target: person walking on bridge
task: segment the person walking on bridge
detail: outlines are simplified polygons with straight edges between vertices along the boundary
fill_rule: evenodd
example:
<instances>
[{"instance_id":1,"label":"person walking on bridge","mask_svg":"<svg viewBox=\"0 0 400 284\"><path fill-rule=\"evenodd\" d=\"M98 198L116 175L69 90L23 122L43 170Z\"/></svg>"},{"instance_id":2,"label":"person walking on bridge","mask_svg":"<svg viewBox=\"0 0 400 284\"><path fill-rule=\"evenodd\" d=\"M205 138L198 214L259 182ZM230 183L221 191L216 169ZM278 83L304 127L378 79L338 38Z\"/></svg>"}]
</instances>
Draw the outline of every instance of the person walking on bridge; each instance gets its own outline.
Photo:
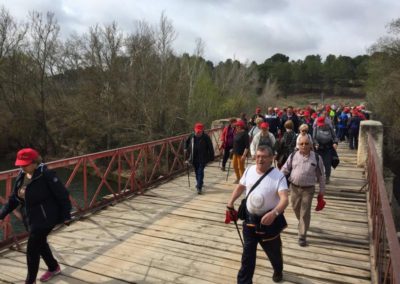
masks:
<instances>
[{"instance_id":1,"label":"person walking on bridge","mask_svg":"<svg viewBox=\"0 0 400 284\"><path fill-rule=\"evenodd\" d=\"M54 257L47 241L47 237L54 227L58 224L63 223L68 224L71 220L71 204L68 191L53 171L48 170L37 151L31 148L26 148L18 151L15 165L21 167L21 170L17 176L13 190L7 202L0 211L0 224L6 216L19 206L22 214L24 223L29 233L26 252L28 271L25 283L35 283L39 267L40 258L41 256L49 269L40 277L40 281L45 282L49 280L61 272L60 266Z\"/></svg>"},{"instance_id":2,"label":"person walking on bridge","mask_svg":"<svg viewBox=\"0 0 400 284\"><path fill-rule=\"evenodd\" d=\"M213 145L210 138L204 131L204 125L201 123L196 123L194 127L194 133L190 134L185 143L184 155L187 159L186 162L187 164L191 163L194 167L196 180L196 187L198 194L202 193L204 174L204 170L207 163L214 160L214 150Z\"/></svg>"},{"instance_id":3,"label":"person walking on bridge","mask_svg":"<svg viewBox=\"0 0 400 284\"><path fill-rule=\"evenodd\" d=\"M270 261L274 271L272 278L274 282L280 282L283 277L283 268L282 243L280 233L287 225L283 213L288 204L288 186L284 175L278 170L272 167L272 163L274 156L273 150L268 146L262 145L257 148L256 155L256 164L247 168L239 183L233 192L230 199L227 204L227 209L234 211L234 202L246 191L247 200L246 202L247 212L246 217L243 223L243 229L244 245L241 262L241 267L238 273L237 280L237 284L251 284L256 264L257 245L260 244ZM283 222L278 222L278 220L284 220ZM251 188L256 184L256 188Z\"/></svg>"},{"instance_id":4,"label":"person walking on bridge","mask_svg":"<svg viewBox=\"0 0 400 284\"><path fill-rule=\"evenodd\" d=\"M298 226L298 242L300 246L307 246L306 239L308 229L309 229L311 217L311 206L315 190L315 184L317 180L319 183L319 199L323 199L325 188L325 181L324 166L322 158L316 152L311 151L312 147L311 137L309 135L299 136L297 144L298 150L291 154L283 166L281 170L284 175L287 176L290 183L291 199L293 210L299 223Z\"/></svg>"}]
</instances>

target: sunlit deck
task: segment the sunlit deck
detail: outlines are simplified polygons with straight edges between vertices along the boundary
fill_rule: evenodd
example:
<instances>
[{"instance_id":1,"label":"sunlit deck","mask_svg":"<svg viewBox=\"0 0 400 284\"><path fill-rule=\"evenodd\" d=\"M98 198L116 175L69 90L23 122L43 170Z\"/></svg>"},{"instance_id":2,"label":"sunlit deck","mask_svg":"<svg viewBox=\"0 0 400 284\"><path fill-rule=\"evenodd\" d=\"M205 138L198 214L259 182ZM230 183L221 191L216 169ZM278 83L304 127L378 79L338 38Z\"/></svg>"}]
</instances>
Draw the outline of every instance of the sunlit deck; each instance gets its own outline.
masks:
<instances>
[{"instance_id":1,"label":"sunlit deck","mask_svg":"<svg viewBox=\"0 0 400 284\"><path fill-rule=\"evenodd\" d=\"M218 162L214 162L206 170L204 195L197 195L194 186L194 178L191 174L191 188L188 188L187 174L147 191L142 195L131 197L114 206L110 206L75 222L69 227L63 227L52 233L49 240L62 267L62 274L49 283L232 283L236 283L236 275L239 268L242 248L235 226L224 224L225 205L233 189L233 171L226 182L226 173L218 170ZM327 205L325 209L319 212L313 211L307 247L299 247L297 243L297 221L289 205L285 213L289 225L282 235L284 260L284 283L371 283L369 241L366 193L360 190L365 183L361 169L356 167L356 152L351 152L341 145L339 152L341 163L337 169L332 171L331 183L327 187L326 197ZM0 259L0 283L23 283L26 272L25 245L23 244L20 251L8 250L2 253ZM271 283L272 268L261 250L259 250L254 283ZM42 261L40 275L44 270L44 265Z\"/></svg>"}]
</instances>

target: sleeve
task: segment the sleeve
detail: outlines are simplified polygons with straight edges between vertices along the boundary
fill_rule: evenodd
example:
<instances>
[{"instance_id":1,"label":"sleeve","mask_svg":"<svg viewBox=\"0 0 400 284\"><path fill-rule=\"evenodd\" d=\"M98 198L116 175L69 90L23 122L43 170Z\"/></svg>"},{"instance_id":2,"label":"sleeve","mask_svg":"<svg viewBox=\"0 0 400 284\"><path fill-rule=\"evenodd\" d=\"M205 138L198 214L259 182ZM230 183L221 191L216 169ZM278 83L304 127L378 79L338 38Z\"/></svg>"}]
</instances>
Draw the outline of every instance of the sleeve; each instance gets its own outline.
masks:
<instances>
[{"instance_id":1,"label":"sleeve","mask_svg":"<svg viewBox=\"0 0 400 284\"><path fill-rule=\"evenodd\" d=\"M209 161L214 161L215 156L214 149L211 139L208 135L206 136L208 148L209 157Z\"/></svg>"},{"instance_id":2,"label":"sleeve","mask_svg":"<svg viewBox=\"0 0 400 284\"><path fill-rule=\"evenodd\" d=\"M293 159L293 155L290 155L282 167L280 171L282 172L284 176L287 176L287 179L289 177L292 169L292 165L291 164Z\"/></svg>"},{"instance_id":3,"label":"sleeve","mask_svg":"<svg viewBox=\"0 0 400 284\"><path fill-rule=\"evenodd\" d=\"M330 130L333 141L334 144L338 144L338 139L335 134L334 131L333 127L330 127Z\"/></svg>"},{"instance_id":4,"label":"sleeve","mask_svg":"<svg viewBox=\"0 0 400 284\"><path fill-rule=\"evenodd\" d=\"M315 157L318 162L318 166L316 174L317 180L319 184L319 192L323 194L325 190L326 179L325 174L325 169L322 158L318 153L314 152L315 153ZM318 159L317 159L317 155L319 156Z\"/></svg>"},{"instance_id":5,"label":"sleeve","mask_svg":"<svg viewBox=\"0 0 400 284\"><path fill-rule=\"evenodd\" d=\"M2 220L10 213L20 205L20 201L18 199L16 195L17 190L15 189L16 185L14 185L14 187L13 191L9 197L8 196L8 200L0 210L0 220ZM17 176L16 182L16 184L21 177L21 173L20 171L18 178Z\"/></svg>"},{"instance_id":6,"label":"sleeve","mask_svg":"<svg viewBox=\"0 0 400 284\"><path fill-rule=\"evenodd\" d=\"M63 220L63 221L70 220L71 218L71 207L72 209L71 203L69 197L69 193L67 189L66 189L64 185L56 175L54 171L50 171L48 170L44 172L44 175L47 181L48 185L56 200L61 209Z\"/></svg>"},{"instance_id":7,"label":"sleeve","mask_svg":"<svg viewBox=\"0 0 400 284\"><path fill-rule=\"evenodd\" d=\"M249 149L250 148L249 137L247 133L246 132L244 136L243 136L245 140L244 143L245 141L245 149Z\"/></svg>"},{"instance_id":8,"label":"sleeve","mask_svg":"<svg viewBox=\"0 0 400 284\"><path fill-rule=\"evenodd\" d=\"M20 203L17 198L15 194L13 192L13 194L9 196L7 203L1 208L0 213L0 220L2 220L10 213L15 209L17 208L17 207Z\"/></svg>"},{"instance_id":9,"label":"sleeve","mask_svg":"<svg viewBox=\"0 0 400 284\"><path fill-rule=\"evenodd\" d=\"M287 178L286 180L285 176L282 176L279 181L278 186L278 192L281 191L288 190Z\"/></svg>"},{"instance_id":10,"label":"sleeve","mask_svg":"<svg viewBox=\"0 0 400 284\"><path fill-rule=\"evenodd\" d=\"M260 132L256 134L252 140L252 141L250 145L250 152L251 156L254 156L256 152L256 149L259 143L260 137Z\"/></svg>"}]
</instances>

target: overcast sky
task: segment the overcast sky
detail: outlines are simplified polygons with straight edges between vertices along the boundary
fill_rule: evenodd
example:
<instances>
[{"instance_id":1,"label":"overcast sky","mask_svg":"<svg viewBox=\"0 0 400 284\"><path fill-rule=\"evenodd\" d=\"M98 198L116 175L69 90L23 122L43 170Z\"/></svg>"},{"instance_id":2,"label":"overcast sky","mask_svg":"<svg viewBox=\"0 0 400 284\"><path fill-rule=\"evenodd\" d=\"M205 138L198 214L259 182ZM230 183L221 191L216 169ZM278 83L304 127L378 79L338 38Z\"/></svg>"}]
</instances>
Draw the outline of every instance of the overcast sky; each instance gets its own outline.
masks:
<instances>
[{"instance_id":1,"label":"overcast sky","mask_svg":"<svg viewBox=\"0 0 400 284\"><path fill-rule=\"evenodd\" d=\"M242 62L255 60L259 64L276 53L282 53L290 57L290 60L304 59L308 55L320 54L324 60L328 54L354 56L368 53L367 49L380 37L386 34L386 25L395 19L400 18L400 0L394 0L6 0L0 0L0 4L4 7L18 20L27 20L29 11L54 12L60 25L62 38L66 38L73 32L80 34L87 32L89 27L96 24L105 25L115 21L123 32L129 33L134 31L136 21L143 20L152 25L158 25L162 10L172 23L177 35L174 45L174 49L178 55L184 52L193 53L196 45L196 39L201 38L205 44L203 57L216 63L231 58Z\"/></svg>"}]
</instances>

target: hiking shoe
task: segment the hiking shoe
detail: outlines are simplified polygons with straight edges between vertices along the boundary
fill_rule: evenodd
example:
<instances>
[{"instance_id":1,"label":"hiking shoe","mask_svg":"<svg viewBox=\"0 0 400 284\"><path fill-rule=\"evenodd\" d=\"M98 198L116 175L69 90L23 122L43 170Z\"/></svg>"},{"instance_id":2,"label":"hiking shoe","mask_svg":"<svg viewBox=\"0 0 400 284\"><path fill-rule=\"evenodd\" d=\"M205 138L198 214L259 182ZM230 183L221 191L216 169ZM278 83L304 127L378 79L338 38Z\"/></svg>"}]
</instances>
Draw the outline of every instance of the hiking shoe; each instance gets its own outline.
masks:
<instances>
[{"instance_id":1,"label":"hiking shoe","mask_svg":"<svg viewBox=\"0 0 400 284\"><path fill-rule=\"evenodd\" d=\"M298 242L299 246L304 247L308 244L307 243L305 239L303 238L299 238Z\"/></svg>"},{"instance_id":2,"label":"hiking shoe","mask_svg":"<svg viewBox=\"0 0 400 284\"><path fill-rule=\"evenodd\" d=\"M283 277L283 276L282 272L278 272L274 271L272 279L273 279L273 281L277 283L278 282L282 281Z\"/></svg>"},{"instance_id":3,"label":"hiking shoe","mask_svg":"<svg viewBox=\"0 0 400 284\"><path fill-rule=\"evenodd\" d=\"M55 276L61 273L61 270L59 265L58 265L55 271L49 271L49 270L44 273L40 278L39 280L42 282L46 282L53 278Z\"/></svg>"}]
</instances>

